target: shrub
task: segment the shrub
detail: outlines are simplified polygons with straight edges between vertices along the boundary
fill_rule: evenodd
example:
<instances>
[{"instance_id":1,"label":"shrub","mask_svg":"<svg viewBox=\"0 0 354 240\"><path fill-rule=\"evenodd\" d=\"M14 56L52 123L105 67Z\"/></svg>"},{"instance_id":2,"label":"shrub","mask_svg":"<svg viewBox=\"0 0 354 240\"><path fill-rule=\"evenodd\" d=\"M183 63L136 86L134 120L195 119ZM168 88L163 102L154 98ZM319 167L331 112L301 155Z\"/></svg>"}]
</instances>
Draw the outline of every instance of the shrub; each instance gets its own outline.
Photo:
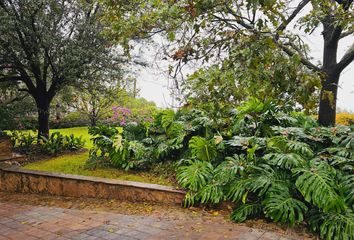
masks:
<instances>
[{"instance_id":1,"label":"shrub","mask_svg":"<svg viewBox=\"0 0 354 240\"><path fill-rule=\"evenodd\" d=\"M64 150L64 136L58 132L56 132L52 134L47 138L46 137L42 137L43 142L42 147L43 151L49 154L56 154Z\"/></svg>"},{"instance_id":2,"label":"shrub","mask_svg":"<svg viewBox=\"0 0 354 240\"><path fill-rule=\"evenodd\" d=\"M85 126L89 126L90 124L88 117L78 112L70 112L59 120L55 120L51 119L50 124L51 128L59 129L60 128L68 128Z\"/></svg>"},{"instance_id":3,"label":"shrub","mask_svg":"<svg viewBox=\"0 0 354 240\"><path fill-rule=\"evenodd\" d=\"M349 126L354 124L354 114L344 112L342 113L337 113L336 116L336 124L338 125L342 125Z\"/></svg>"},{"instance_id":4,"label":"shrub","mask_svg":"<svg viewBox=\"0 0 354 240\"><path fill-rule=\"evenodd\" d=\"M310 229L320 234L321 238L330 239L350 239L354 232L353 212L354 166L354 138L353 129L346 127L339 127L331 128L317 127L313 121L297 114L286 115L278 111L269 112L268 108L256 108L253 101L240 108L248 112L235 117L236 124L242 122L242 127L235 131L239 134L228 140L223 140L225 148L217 148L217 153L226 155L224 161L209 162L205 155L205 147L196 148L194 144L190 145L191 156L197 156L202 159L190 158L181 162L181 166L177 169L177 178L181 186L189 190L184 202L185 206L200 204L217 204L221 201L228 200L236 203L236 207L231 215L231 219L237 222L241 222L251 218L263 217L292 226L307 221ZM260 126L267 131L251 130L254 125ZM266 111L266 116L262 117L262 110Z\"/></svg>"},{"instance_id":5,"label":"shrub","mask_svg":"<svg viewBox=\"0 0 354 240\"><path fill-rule=\"evenodd\" d=\"M235 202L236 206L230 218L238 223L251 218L261 217L292 226L306 221L310 229L320 234L321 238L332 239L349 239L353 234L354 225L353 221L354 183L353 171L354 167L354 136L353 129L343 126L329 128L319 127L315 120L301 113L294 112L290 109L276 106L272 100L264 102L253 98L236 109L229 117L222 119L210 119L203 111L183 109L176 112L172 110L164 110L157 112L152 121L145 124L143 121L131 126L128 123L119 129L105 126L89 129L93 136L95 147L90 154L90 160L100 159L104 161L108 159L111 165L123 169L134 169L149 168L152 164L177 159L177 179L180 185L188 190L184 203L185 207L200 204L217 204L225 200Z\"/></svg>"},{"instance_id":6,"label":"shrub","mask_svg":"<svg viewBox=\"0 0 354 240\"><path fill-rule=\"evenodd\" d=\"M31 150L31 146L37 143L37 136L36 136L30 132L20 131L10 131L8 134L10 137L12 144L13 147L18 148L22 151L27 152L28 152Z\"/></svg>"},{"instance_id":7,"label":"shrub","mask_svg":"<svg viewBox=\"0 0 354 240\"><path fill-rule=\"evenodd\" d=\"M41 146L44 152L50 154L57 154L61 152L69 150L69 151L73 151L81 149L84 146L85 142L81 137L76 137L72 134L69 136L65 136L58 132L55 132L51 134L48 138L42 137L43 142Z\"/></svg>"},{"instance_id":8,"label":"shrub","mask_svg":"<svg viewBox=\"0 0 354 240\"><path fill-rule=\"evenodd\" d=\"M85 141L80 137L76 137L72 134L69 136L65 136L58 132L54 132L47 138L43 137L39 142L37 136L37 135L30 131L11 131L7 134L10 136L13 147L17 149L26 153L40 149L47 154L57 154L63 151L75 151L80 149L84 147Z\"/></svg>"}]
</instances>

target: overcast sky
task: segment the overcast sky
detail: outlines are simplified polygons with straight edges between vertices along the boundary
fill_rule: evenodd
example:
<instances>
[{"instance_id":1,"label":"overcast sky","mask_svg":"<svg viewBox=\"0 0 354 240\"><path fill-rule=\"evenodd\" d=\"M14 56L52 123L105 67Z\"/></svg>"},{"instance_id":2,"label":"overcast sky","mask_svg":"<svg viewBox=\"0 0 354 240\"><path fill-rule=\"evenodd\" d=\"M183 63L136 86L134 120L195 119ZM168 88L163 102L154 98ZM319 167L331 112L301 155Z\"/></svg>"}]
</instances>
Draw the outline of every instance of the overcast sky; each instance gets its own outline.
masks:
<instances>
[{"instance_id":1,"label":"overcast sky","mask_svg":"<svg viewBox=\"0 0 354 240\"><path fill-rule=\"evenodd\" d=\"M170 94L169 87L171 84L166 73L168 65L167 63L155 58L155 54L156 50L152 47L144 46L143 53L145 59L150 63L149 67L142 68L137 72L138 84L140 91L140 96L155 102L160 107L170 107L173 103L173 99ZM352 111L354 112L354 62L352 62L342 73L339 84L338 98L338 102L337 106L342 109ZM310 36L303 34L303 38L309 46L315 62L321 61L322 57L323 43L322 37L320 33L322 29L318 29ZM354 43L354 35L344 38L339 42L338 62L352 43ZM155 65L157 61L160 66Z\"/></svg>"}]
</instances>

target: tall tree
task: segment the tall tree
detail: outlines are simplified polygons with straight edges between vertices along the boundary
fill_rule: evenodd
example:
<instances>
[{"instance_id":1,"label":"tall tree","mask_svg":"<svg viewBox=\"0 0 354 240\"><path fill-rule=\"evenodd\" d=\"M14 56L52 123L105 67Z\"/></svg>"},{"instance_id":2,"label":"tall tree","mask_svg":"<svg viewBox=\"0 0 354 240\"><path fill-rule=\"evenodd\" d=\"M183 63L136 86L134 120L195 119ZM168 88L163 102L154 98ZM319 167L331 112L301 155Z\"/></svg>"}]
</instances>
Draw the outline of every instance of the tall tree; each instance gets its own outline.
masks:
<instances>
[{"instance_id":1,"label":"tall tree","mask_svg":"<svg viewBox=\"0 0 354 240\"><path fill-rule=\"evenodd\" d=\"M249 0L245 1L227 0L202 0L158 1L154 0L144 1L135 0L125 3L119 0L106 0L106 19L112 22L112 27L108 34L123 36L131 38L145 38L155 34L164 32L172 45L170 56L177 61L179 66L192 59L201 59L207 61L218 59L222 59L229 54L230 46L237 44L241 37L258 36L269 39L269 44L274 45L285 54L291 57L296 57L308 69L318 74L321 78L321 87L319 101L318 120L321 124L326 126L335 124L336 104L338 85L341 73L354 59L354 42L341 59L337 61L338 45L343 38L353 37L354 29L353 0L303 0L299 1L279 0ZM315 29L323 27L323 58L321 64L314 63L309 54L309 50L298 30L304 30L305 35L311 35ZM126 14L127 10L131 14Z\"/></svg>"},{"instance_id":2,"label":"tall tree","mask_svg":"<svg viewBox=\"0 0 354 240\"><path fill-rule=\"evenodd\" d=\"M83 80L79 86L72 88L64 94L64 101L69 107L74 109L90 120L91 126L95 126L99 121L109 117L109 113L112 113L112 108L113 104L121 102L124 97L128 96L128 91L131 91L133 81L124 77L124 70L118 66L113 69L112 68L99 71L89 72L83 76Z\"/></svg>"},{"instance_id":3,"label":"tall tree","mask_svg":"<svg viewBox=\"0 0 354 240\"><path fill-rule=\"evenodd\" d=\"M57 93L65 86L77 84L83 72L88 68L92 67L92 63L98 63L107 56L109 43L99 34L103 27L97 20L99 16L99 5L93 1L65 0L43 0L38 1L26 0L0 0L0 82L12 81L16 83L21 91L28 92L35 100L38 112L38 136L47 136L49 132L49 110L51 102Z\"/></svg>"}]
</instances>

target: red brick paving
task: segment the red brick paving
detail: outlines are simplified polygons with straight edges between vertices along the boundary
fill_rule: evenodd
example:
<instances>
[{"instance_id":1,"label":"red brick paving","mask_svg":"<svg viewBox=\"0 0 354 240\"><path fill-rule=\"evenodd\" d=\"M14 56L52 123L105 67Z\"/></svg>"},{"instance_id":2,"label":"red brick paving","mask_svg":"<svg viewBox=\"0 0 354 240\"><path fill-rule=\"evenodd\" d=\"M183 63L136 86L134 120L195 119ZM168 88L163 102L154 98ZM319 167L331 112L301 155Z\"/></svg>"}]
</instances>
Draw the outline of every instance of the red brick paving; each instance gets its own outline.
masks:
<instances>
[{"instance_id":1,"label":"red brick paving","mask_svg":"<svg viewBox=\"0 0 354 240\"><path fill-rule=\"evenodd\" d=\"M303 237L298 237L284 235L274 232L251 228L246 226L231 223L224 221L216 222L200 219L185 219L173 220L166 218L158 218L151 216L128 215L106 212L101 212L86 210L67 209L55 207L25 205L0 201L0 240L7 239L21 240L56 239L79 239L111 239L126 240L147 239L151 240L158 239L194 239L213 240L220 239L257 240L266 240L270 239L275 240L304 239Z\"/></svg>"}]
</instances>

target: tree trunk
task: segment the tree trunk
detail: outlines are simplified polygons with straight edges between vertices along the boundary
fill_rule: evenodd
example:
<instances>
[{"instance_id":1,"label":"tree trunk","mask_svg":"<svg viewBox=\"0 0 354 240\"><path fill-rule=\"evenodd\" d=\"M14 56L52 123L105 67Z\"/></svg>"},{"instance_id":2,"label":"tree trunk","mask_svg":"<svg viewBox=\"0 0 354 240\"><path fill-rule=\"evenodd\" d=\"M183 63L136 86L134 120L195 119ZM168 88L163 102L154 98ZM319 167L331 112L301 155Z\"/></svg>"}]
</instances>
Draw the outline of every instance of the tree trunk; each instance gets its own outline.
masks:
<instances>
[{"instance_id":1,"label":"tree trunk","mask_svg":"<svg viewBox=\"0 0 354 240\"><path fill-rule=\"evenodd\" d=\"M36 99L38 114L38 139L41 139L39 138L44 137L48 138L49 134L49 111L50 101L44 97L42 95L38 100Z\"/></svg>"},{"instance_id":2,"label":"tree trunk","mask_svg":"<svg viewBox=\"0 0 354 240\"><path fill-rule=\"evenodd\" d=\"M320 97L319 111L318 118L319 123L324 126L334 126L335 124L336 111L337 93L339 77L339 74L333 74L327 76L323 84Z\"/></svg>"},{"instance_id":3,"label":"tree trunk","mask_svg":"<svg viewBox=\"0 0 354 240\"><path fill-rule=\"evenodd\" d=\"M93 127L97 125L97 120L95 116L91 116L91 126Z\"/></svg>"},{"instance_id":4,"label":"tree trunk","mask_svg":"<svg viewBox=\"0 0 354 240\"><path fill-rule=\"evenodd\" d=\"M324 29L322 33L324 39L323 58L323 64L322 68L323 74L322 87L320 95L320 100L318 116L318 121L321 125L326 126L335 126L336 111L337 95L338 85L340 73L337 69L337 55L338 45L340 30L336 28L332 18L329 14L324 20L323 25Z\"/></svg>"}]
</instances>

